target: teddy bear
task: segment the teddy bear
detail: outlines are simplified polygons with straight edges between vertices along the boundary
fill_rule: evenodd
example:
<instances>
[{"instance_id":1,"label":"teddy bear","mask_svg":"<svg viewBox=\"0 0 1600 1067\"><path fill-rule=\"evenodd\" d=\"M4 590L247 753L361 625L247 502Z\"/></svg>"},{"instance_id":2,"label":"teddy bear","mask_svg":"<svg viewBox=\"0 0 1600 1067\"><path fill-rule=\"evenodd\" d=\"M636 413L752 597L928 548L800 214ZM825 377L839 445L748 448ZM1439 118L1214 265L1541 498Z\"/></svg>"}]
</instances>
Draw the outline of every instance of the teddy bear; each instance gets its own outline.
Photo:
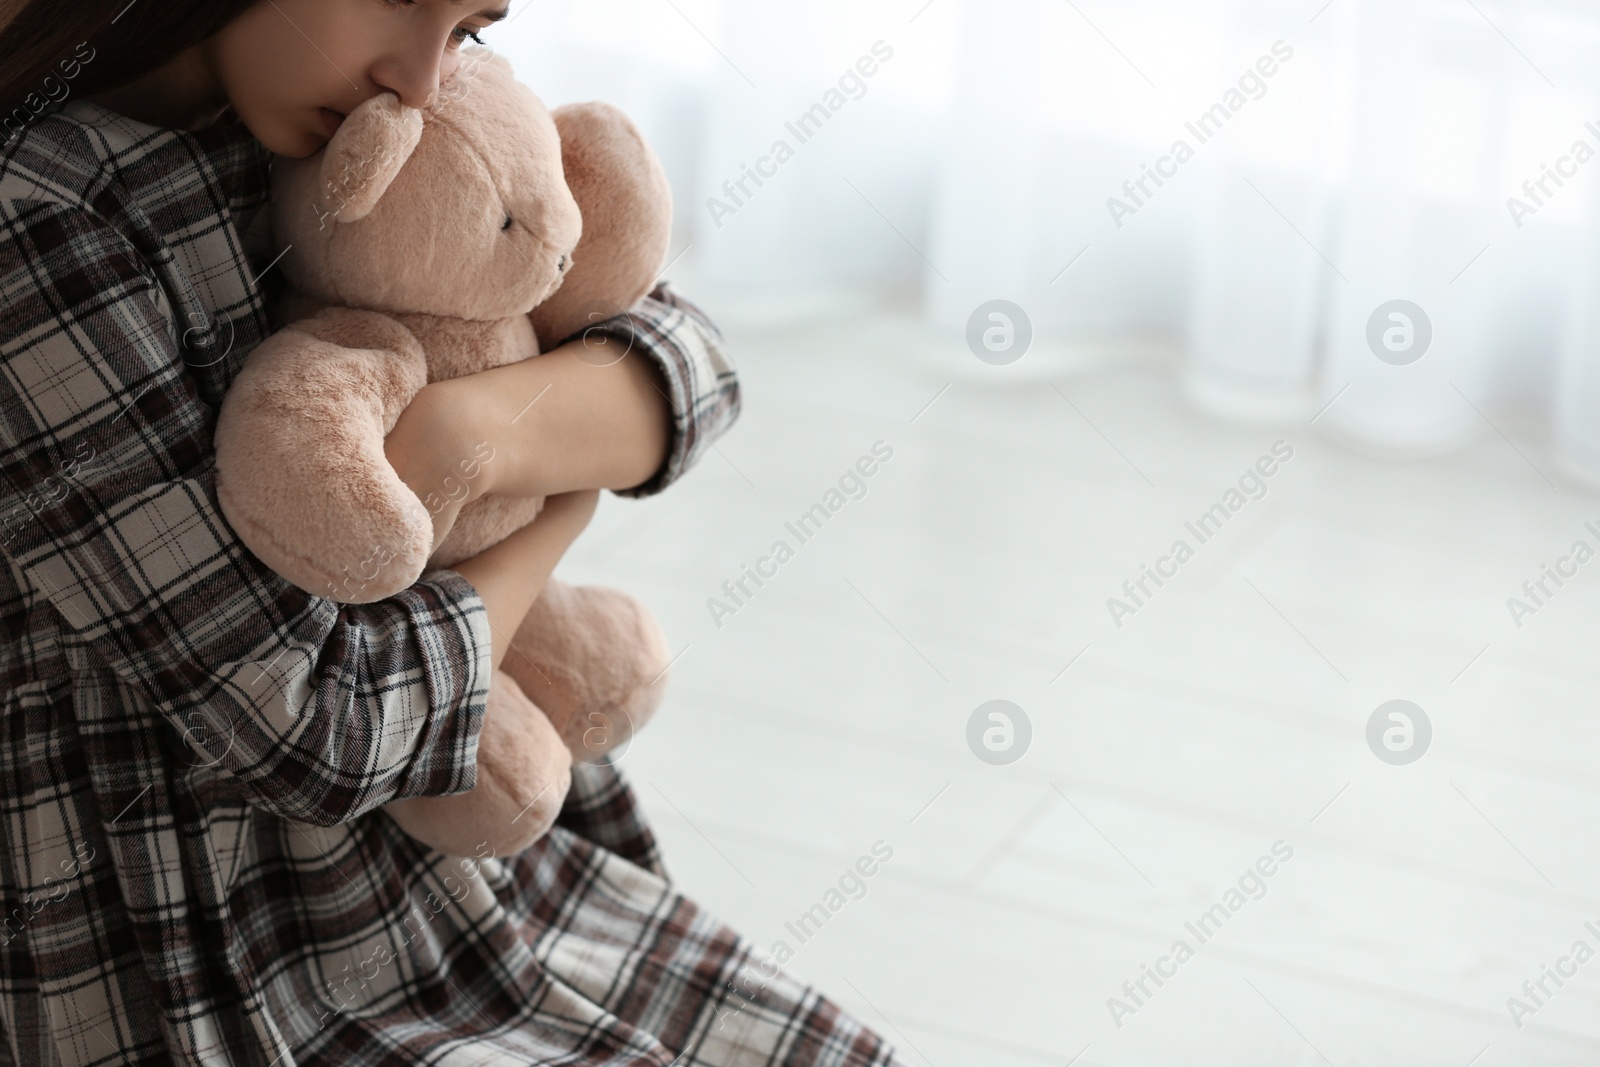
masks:
<instances>
[{"instance_id":1,"label":"teddy bear","mask_svg":"<svg viewBox=\"0 0 1600 1067\"><path fill-rule=\"evenodd\" d=\"M531 358L630 306L650 289L670 236L671 195L660 163L626 115L606 104L569 105L550 113L498 55L474 51L422 110L404 106L387 92L352 110L324 149L305 159L275 158L272 173L272 223L289 289L273 312L278 331L253 349L224 399L216 427L217 493L224 517L255 556L301 589L346 604L372 603L406 589L428 568L453 566L539 518L544 499L483 496L467 505L437 546L429 506L407 487L386 460L383 441L410 400L426 384ZM489 689L473 790L460 795L395 801L384 808L413 839L451 855L525 850L552 826L569 789L573 758L597 759L624 742L654 714L662 698L670 653L658 623L639 600L617 589L570 585L551 579L518 629ZM492 456L462 457L463 479Z\"/></svg>"}]
</instances>

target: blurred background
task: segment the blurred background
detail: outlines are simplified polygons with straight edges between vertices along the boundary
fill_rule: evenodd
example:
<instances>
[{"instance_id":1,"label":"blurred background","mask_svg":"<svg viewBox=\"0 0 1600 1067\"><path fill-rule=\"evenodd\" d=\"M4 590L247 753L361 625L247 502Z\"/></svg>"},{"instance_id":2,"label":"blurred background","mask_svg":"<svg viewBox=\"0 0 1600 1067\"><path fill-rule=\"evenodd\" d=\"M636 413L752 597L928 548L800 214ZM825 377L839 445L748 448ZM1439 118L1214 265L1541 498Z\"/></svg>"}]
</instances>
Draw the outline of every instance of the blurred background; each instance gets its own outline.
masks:
<instances>
[{"instance_id":1,"label":"blurred background","mask_svg":"<svg viewBox=\"0 0 1600 1067\"><path fill-rule=\"evenodd\" d=\"M487 40L548 103L605 98L630 112L660 152L676 192L676 234L665 276L720 322L743 384L743 417L679 487L648 501L608 500L562 576L630 588L653 606L679 654L665 711L623 756L681 887L893 1039L913 1064L1588 1064L1600 1060L1600 791L1595 642L1600 600L1600 293L1600 4L1572 2L945 0L525 0ZM876 845L893 853L858 890L840 877Z\"/></svg>"}]
</instances>

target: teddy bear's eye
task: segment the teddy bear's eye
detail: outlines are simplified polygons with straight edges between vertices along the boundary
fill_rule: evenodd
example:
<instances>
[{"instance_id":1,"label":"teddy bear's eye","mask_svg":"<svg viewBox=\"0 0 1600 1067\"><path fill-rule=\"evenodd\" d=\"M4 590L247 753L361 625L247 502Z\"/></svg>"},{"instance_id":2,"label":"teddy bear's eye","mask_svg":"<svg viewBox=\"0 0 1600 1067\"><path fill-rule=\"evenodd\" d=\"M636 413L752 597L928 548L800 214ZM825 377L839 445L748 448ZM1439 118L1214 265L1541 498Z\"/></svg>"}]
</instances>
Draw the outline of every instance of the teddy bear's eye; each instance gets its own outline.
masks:
<instances>
[{"instance_id":1,"label":"teddy bear's eye","mask_svg":"<svg viewBox=\"0 0 1600 1067\"><path fill-rule=\"evenodd\" d=\"M558 272L565 272L570 264L569 256L563 254L558 263Z\"/></svg>"},{"instance_id":2,"label":"teddy bear's eye","mask_svg":"<svg viewBox=\"0 0 1600 1067\"><path fill-rule=\"evenodd\" d=\"M509 214L505 216L501 229L503 231L509 230L514 222L512 218Z\"/></svg>"}]
</instances>

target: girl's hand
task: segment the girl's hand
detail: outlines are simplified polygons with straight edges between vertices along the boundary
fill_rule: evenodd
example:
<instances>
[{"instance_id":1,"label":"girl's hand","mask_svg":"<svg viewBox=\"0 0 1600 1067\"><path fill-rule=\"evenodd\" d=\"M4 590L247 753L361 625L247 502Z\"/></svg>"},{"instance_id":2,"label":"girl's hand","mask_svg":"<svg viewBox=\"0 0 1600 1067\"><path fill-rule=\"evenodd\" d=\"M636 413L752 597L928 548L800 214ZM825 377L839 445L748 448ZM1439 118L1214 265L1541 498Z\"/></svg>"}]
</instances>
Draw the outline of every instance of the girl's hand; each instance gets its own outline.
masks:
<instances>
[{"instance_id":1,"label":"girl's hand","mask_svg":"<svg viewBox=\"0 0 1600 1067\"><path fill-rule=\"evenodd\" d=\"M497 469L506 465L491 428L474 419L461 403L471 397L462 391L443 390L436 384L425 387L407 406L384 442L385 454L401 479L427 507L433 520L435 548L444 541L464 505L494 489Z\"/></svg>"},{"instance_id":2,"label":"girl's hand","mask_svg":"<svg viewBox=\"0 0 1600 1067\"><path fill-rule=\"evenodd\" d=\"M663 464L672 438L672 415L661 371L644 355L629 352L617 358L613 342L586 336L537 357L424 387L402 413L385 441L385 454L404 483L426 504L433 520L435 547L444 541L464 505L490 492L519 497L537 497L588 489L628 489L646 482Z\"/></svg>"}]
</instances>

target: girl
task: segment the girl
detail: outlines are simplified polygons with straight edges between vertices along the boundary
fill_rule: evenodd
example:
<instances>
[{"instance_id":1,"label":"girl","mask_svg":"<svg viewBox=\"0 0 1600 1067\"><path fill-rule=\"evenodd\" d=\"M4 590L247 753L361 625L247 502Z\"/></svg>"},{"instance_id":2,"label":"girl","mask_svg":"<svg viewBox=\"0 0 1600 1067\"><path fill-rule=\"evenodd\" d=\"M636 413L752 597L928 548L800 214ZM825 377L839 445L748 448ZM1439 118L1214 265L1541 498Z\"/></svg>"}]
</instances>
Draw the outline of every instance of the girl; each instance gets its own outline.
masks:
<instances>
[{"instance_id":1,"label":"girl","mask_svg":"<svg viewBox=\"0 0 1600 1067\"><path fill-rule=\"evenodd\" d=\"M472 789L490 672L560 556L589 521L601 488L639 498L671 485L739 415L738 381L712 324L664 285L606 330L629 358L596 358L580 340L532 361L424 389L387 441L394 465L419 492L442 483L458 458L487 443L495 454L471 489L552 497L539 521L483 554L379 604L344 608L289 587L245 551L218 514L211 440L218 400L268 325L276 251L260 232L271 152L302 157L321 149L350 110L382 91L420 108L457 67L462 45L508 14L495 0L19 0L0 9L0 467L0 947L0 1064L635 1064L893 1065L884 1043L670 888L632 793L613 767L579 765L557 829L519 856L447 858L411 842L378 807ZM536 419L510 418L548 388Z\"/></svg>"}]
</instances>

